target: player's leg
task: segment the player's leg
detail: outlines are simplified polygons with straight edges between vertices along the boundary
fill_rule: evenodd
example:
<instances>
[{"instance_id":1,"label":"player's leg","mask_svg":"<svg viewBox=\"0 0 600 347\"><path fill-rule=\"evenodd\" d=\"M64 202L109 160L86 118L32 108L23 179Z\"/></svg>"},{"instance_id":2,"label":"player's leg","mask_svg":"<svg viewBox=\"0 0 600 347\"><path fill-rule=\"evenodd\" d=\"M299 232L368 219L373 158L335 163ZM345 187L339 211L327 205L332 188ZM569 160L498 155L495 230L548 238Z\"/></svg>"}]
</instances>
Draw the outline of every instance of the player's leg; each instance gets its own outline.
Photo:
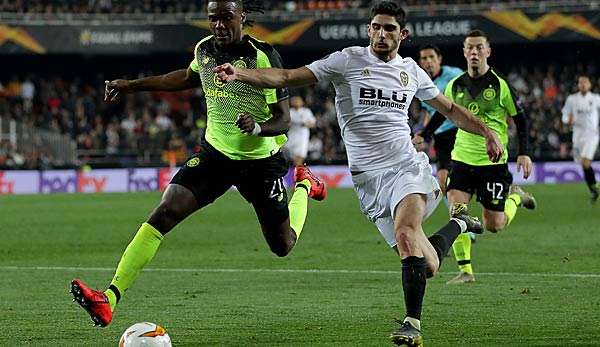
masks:
<instances>
[{"instance_id":1,"label":"player's leg","mask_svg":"<svg viewBox=\"0 0 600 347\"><path fill-rule=\"evenodd\" d=\"M434 148L436 152L437 162L437 170L436 174L440 188L444 197L446 196L446 189L449 172L449 168L451 163L451 153L453 148L457 131L457 127L434 136Z\"/></svg>"},{"instance_id":2,"label":"player's leg","mask_svg":"<svg viewBox=\"0 0 600 347\"><path fill-rule=\"evenodd\" d=\"M227 175L213 173L220 172L219 163L211 164L210 148L206 147L199 155L192 156L175 176L163 194L160 203L152 212L148 219L139 229L127 247L121 258L112 281L105 292L96 291L89 288L80 280L74 280L71 285L74 297L83 308L87 310L96 325L105 326L109 324L112 318L112 312L123 294L134 282L143 268L149 263L157 251L164 235L193 212L210 203L227 191L231 184L227 182Z\"/></svg>"},{"instance_id":3,"label":"player's leg","mask_svg":"<svg viewBox=\"0 0 600 347\"><path fill-rule=\"evenodd\" d=\"M519 207L524 207L528 209L534 209L536 206L535 198L529 193L525 192L521 187L512 184L512 174L509 172L507 164L502 165L493 165L481 167L479 171L481 179L477 192L477 200L484 206L483 216L485 228L490 231L496 233L506 228L513 220Z\"/></svg>"},{"instance_id":4,"label":"player's leg","mask_svg":"<svg viewBox=\"0 0 600 347\"><path fill-rule=\"evenodd\" d=\"M137 278L142 268L149 263L157 251L165 234L173 228L176 224L198 208L197 202L192 192L182 186L171 184L167 188L159 205L152 213L148 221L143 223L125 250L120 260L113 278L107 290L103 292L93 290L87 287L85 283L78 279L72 280L71 289L75 299L83 308L87 310L95 324L103 327L108 325L112 319L112 313L121 297Z\"/></svg>"},{"instance_id":5,"label":"player's leg","mask_svg":"<svg viewBox=\"0 0 600 347\"><path fill-rule=\"evenodd\" d=\"M423 247L424 243L422 239L426 239L421 225L426 209L426 198L424 194L409 194L401 200L395 208L394 221L394 228L397 247L402 263L402 281L406 313L405 322L410 322L410 324L418 330L420 330L420 324L422 305L425 292L427 273L439 267L439 261L433 247Z\"/></svg>"},{"instance_id":6,"label":"player's leg","mask_svg":"<svg viewBox=\"0 0 600 347\"><path fill-rule=\"evenodd\" d=\"M287 164L279 154L270 158L263 159L259 165L254 168L255 172L245 179L243 183L237 185L240 192L246 200L253 204L258 219L264 236L272 252L281 257L286 256L292 249L296 243L303 229L307 214L308 199L323 200L326 196L326 186L304 166L295 168L295 184L293 196L287 204L287 194L283 185L283 176L287 171Z\"/></svg>"},{"instance_id":7,"label":"player's leg","mask_svg":"<svg viewBox=\"0 0 600 347\"><path fill-rule=\"evenodd\" d=\"M591 165L598 145L598 137L584 137L573 141L573 150L575 159L579 161L582 167L586 184L591 194L591 202L594 203L598 200L599 193L594 171Z\"/></svg>"},{"instance_id":8,"label":"player's leg","mask_svg":"<svg viewBox=\"0 0 600 347\"><path fill-rule=\"evenodd\" d=\"M466 211L469 202L475 190L475 185L476 179L473 167L463 163L454 161L451 166L451 170L449 175L447 197L448 198L450 215L458 215ZM468 234L460 234L456 239L452 245L453 251L459 270L458 275L446 283L450 284L470 282L474 281L474 277L471 260L471 250L472 240Z\"/></svg>"}]
</instances>

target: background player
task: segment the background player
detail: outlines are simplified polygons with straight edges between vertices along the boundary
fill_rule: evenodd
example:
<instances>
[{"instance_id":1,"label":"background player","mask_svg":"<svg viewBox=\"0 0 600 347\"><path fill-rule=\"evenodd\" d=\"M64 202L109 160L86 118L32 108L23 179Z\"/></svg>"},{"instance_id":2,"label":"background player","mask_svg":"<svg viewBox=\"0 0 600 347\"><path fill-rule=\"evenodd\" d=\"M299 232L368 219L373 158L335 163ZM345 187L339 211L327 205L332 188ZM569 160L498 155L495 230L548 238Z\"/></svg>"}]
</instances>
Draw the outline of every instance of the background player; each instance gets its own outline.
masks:
<instances>
[{"instance_id":1,"label":"background player","mask_svg":"<svg viewBox=\"0 0 600 347\"><path fill-rule=\"evenodd\" d=\"M567 97L565 104L562 110L562 122L573 127L573 156L575 160L581 163L587 185L591 194L591 202L594 203L598 200L599 194L594 171L591 165L599 142L599 119L600 95L591 92L591 83L589 77L585 75L581 75L578 79L578 92Z\"/></svg>"},{"instance_id":2,"label":"background player","mask_svg":"<svg viewBox=\"0 0 600 347\"><path fill-rule=\"evenodd\" d=\"M315 127L316 123L316 120L311 110L304 106L304 100L299 96L295 96L290 98L290 112L291 124L290 129L287 134L288 140L285 145L284 149L288 152L295 166L301 166L303 165L308 152L308 146L310 138L310 129Z\"/></svg>"},{"instance_id":3,"label":"background player","mask_svg":"<svg viewBox=\"0 0 600 347\"><path fill-rule=\"evenodd\" d=\"M112 321L112 312L120 298L154 256L165 234L192 213L211 203L226 192L234 185L245 199L253 205L265 238L272 252L279 256L286 256L295 245L305 223L308 196L321 201L326 195L325 186L304 167L297 168L295 173L296 187L288 208L286 191L283 186L283 177L288 171L287 163L279 150L284 141L290 122L287 90L254 88L239 82L226 85L219 83L212 69L219 64L227 62L250 67L281 67L280 55L269 45L241 33L247 14L261 9L247 1L209 1L207 6L211 35L196 45L194 58L188 68L162 75L133 80L117 80L106 83L105 100L112 101L127 93L138 91L174 91L200 87L204 89L208 110L208 124L205 141L200 151L192 156L174 177L164 193L161 201L138 231L124 252L108 289L103 292L90 289L80 279L72 280L71 287L74 298L90 315L96 325L106 326Z\"/></svg>"},{"instance_id":4,"label":"background player","mask_svg":"<svg viewBox=\"0 0 600 347\"><path fill-rule=\"evenodd\" d=\"M437 161L437 171L436 173L440 187L444 196L446 193L446 184L451 157L451 152L453 148L457 130L456 125L449 119L441 115L434 118L433 115L437 112L434 108L425 103L421 103L430 116L426 126L421 133L416 135L428 140L433 134L435 152ZM446 65L442 65L442 56L441 51L437 46L431 45L427 45L420 48L419 55L419 65L426 71L440 91L444 91L448 82L457 76L463 73L462 69ZM435 123L439 120L443 124ZM433 118L436 122L430 122Z\"/></svg>"},{"instance_id":5,"label":"background player","mask_svg":"<svg viewBox=\"0 0 600 347\"><path fill-rule=\"evenodd\" d=\"M460 127L483 136L490 160L497 161L502 155L502 145L497 135L463 108L451 102L442 95L426 73L411 58L403 58L398 55L399 43L408 36L404 11L395 2L383 1L373 6L368 31L370 47L351 47L331 54L323 59L301 68L289 70L275 68L254 70L237 68L230 64L225 64L214 69L223 82L243 81L262 88L308 85L323 81L332 82L336 91L336 109L355 189L360 201L361 209L377 227L390 246L394 247L401 257L402 267L402 281L407 315L399 329L391 334L392 341L399 345L419 346L423 344L420 329L421 310L427 279L435 274L452 241L469 226L475 231L479 231L479 222L466 214L466 206L461 210L457 209L451 221L428 239L422 229L421 223L436 207L441 195L438 183L432 176L428 157L423 153L417 153L411 142L407 110L414 96L429 103L436 109L455 121Z\"/></svg>"},{"instance_id":6,"label":"background player","mask_svg":"<svg viewBox=\"0 0 600 347\"><path fill-rule=\"evenodd\" d=\"M476 134L469 133L459 129L457 133L452 156L452 161L447 194L451 211L464 208L469 202L472 196L476 195L483 208L483 220L486 229L495 232L502 231L513 219L519 206L531 209L535 208L535 199L516 185L511 187L512 176L508 169L506 147L508 143L508 117L512 117L517 129L519 144L517 163L518 171L523 171L523 177L528 179L533 165L528 153L528 142L527 119L507 81L488 65L487 60L492 53L486 34L479 30L472 30L465 39L463 51L468 67L467 71L449 82L445 90L445 95L451 100L468 109L492 129L500 138L505 149L504 154L499 162L490 161L487 156L484 138ZM460 269L459 274L447 283L451 284L471 282L475 281L471 261L471 240L468 235L459 235L452 247Z\"/></svg>"}]
</instances>

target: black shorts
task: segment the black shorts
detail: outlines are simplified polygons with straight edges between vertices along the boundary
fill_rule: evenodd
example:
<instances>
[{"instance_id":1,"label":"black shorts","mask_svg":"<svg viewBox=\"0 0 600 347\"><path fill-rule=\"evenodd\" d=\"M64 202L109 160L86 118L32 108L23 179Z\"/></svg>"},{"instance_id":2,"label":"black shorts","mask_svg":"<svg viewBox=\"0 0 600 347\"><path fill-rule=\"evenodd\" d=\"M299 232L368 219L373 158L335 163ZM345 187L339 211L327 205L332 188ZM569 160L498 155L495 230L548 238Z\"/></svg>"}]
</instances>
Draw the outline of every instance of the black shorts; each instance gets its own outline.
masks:
<instances>
[{"instance_id":1,"label":"black shorts","mask_svg":"<svg viewBox=\"0 0 600 347\"><path fill-rule=\"evenodd\" d=\"M213 202L234 186L247 201L253 205L260 223L264 225L280 224L289 217L287 202L287 193L283 184L283 177L287 174L289 166L283 155L279 152L267 158L251 160L234 160L227 157L205 141L201 146L200 151L192 155L175 175L170 183L187 187L194 195L200 208Z\"/></svg>"},{"instance_id":2,"label":"black shorts","mask_svg":"<svg viewBox=\"0 0 600 347\"><path fill-rule=\"evenodd\" d=\"M435 135L434 136L434 148L436 153L437 163L437 170L444 169L448 170L450 166L451 160L451 153L453 149L458 128L454 128Z\"/></svg>"},{"instance_id":3,"label":"black shorts","mask_svg":"<svg viewBox=\"0 0 600 347\"><path fill-rule=\"evenodd\" d=\"M481 203L484 208L494 211L504 211L505 202L508 195L510 186L512 182L512 175L508 169L508 164L503 164L480 166L474 166L456 161L452 161L448 182L447 190L449 191L453 189L465 192L477 196L477 201Z\"/></svg>"}]
</instances>

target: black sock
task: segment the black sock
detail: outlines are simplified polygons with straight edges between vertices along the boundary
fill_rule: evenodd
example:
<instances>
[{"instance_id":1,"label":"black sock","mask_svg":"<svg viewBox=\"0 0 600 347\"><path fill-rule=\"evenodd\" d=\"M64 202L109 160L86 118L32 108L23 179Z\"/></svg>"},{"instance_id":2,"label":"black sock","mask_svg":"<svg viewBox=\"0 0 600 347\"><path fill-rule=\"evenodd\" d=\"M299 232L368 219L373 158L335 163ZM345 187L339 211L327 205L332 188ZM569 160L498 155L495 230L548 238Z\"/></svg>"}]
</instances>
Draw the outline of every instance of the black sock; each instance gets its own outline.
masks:
<instances>
[{"instance_id":1,"label":"black sock","mask_svg":"<svg viewBox=\"0 0 600 347\"><path fill-rule=\"evenodd\" d=\"M406 315L419 320L421 316L422 304L425 292L426 284L426 261L424 257L411 256L402 260L402 280L406 311Z\"/></svg>"},{"instance_id":2,"label":"black sock","mask_svg":"<svg viewBox=\"0 0 600 347\"><path fill-rule=\"evenodd\" d=\"M595 191L597 189L596 187L596 183L595 174L593 169L591 166L587 168L583 168L585 180L591 192Z\"/></svg>"},{"instance_id":3,"label":"black sock","mask_svg":"<svg viewBox=\"0 0 600 347\"><path fill-rule=\"evenodd\" d=\"M111 284L108 289L110 289L115 295L117 302L117 304L120 300L121 294L117 287Z\"/></svg>"},{"instance_id":4,"label":"black sock","mask_svg":"<svg viewBox=\"0 0 600 347\"><path fill-rule=\"evenodd\" d=\"M459 225L456 221L451 220L435 234L429 237L430 242L436 251L439 259L440 267L443 259L456 239L461 233L461 229Z\"/></svg>"}]
</instances>

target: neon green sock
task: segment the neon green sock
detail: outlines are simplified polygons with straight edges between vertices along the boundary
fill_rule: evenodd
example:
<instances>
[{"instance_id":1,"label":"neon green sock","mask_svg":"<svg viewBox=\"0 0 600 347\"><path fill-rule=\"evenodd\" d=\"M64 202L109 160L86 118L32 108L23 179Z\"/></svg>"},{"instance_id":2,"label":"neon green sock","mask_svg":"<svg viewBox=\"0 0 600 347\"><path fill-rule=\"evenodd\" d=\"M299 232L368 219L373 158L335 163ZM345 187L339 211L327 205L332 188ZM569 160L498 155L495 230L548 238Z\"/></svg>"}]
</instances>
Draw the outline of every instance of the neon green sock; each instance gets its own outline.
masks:
<instances>
[{"instance_id":1,"label":"neon green sock","mask_svg":"<svg viewBox=\"0 0 600 347\"><path fill-rule=\"evenodd\" d=\"M512 221L515 216L519 206L521 205L521 198L519 195L515 194L510 194L507 199L505 203L504 211L507 218L507 225L509 225Z\"/></svg>"},{"instance_id":2,"label":"neon green sock","mask_svg":"<svg viewBox=\"0 0 600 347\"><path fill-rule=\"evenodd\" d=\"M457 238L453 244L453 251L459 267L459 271L473 274L473 271L471 261L471 239L467 233L461 233Z\"/></svg>"},{"instance_id":3,"label":"neon green sock","mask_svg":"<svg viewBox=\"0 0 600 347\"><path fill-rule=\"evenodd\" d=\"M107 297L108 298L111 311L115 311L114 310L117 304L117 298L115 293L111 289L107 289L104 293Z\"/></svg>"},{"instance_id":4,"label":"neon green sock","mask_svg":"<svg viewBox=\"0 0 600 347\"><path fill-rule=\"evenodd\" d=\"M290 225L296 234L296 238L299 238L303 228L306 218L307 214L308 198L308 193L307 189L310 190L311 185L309 180L306 179L297 183L293 195L288 205L289 212L290 216Z\"/></svg>"},{"instance_id":5,"label":"neon green sock","mask_svg":"<svg viewBox=\"0 0 600 347\"><path fill-rule=\"evenodd\" d=\"M148 223L143 223L130 243L123 254L117 267L116 272L111 284L117 288L122 296L126 290L130 287L137 277L144 266L148 264L155 254L163 238L161 233ZM105 292L109 300L112 311L117 303L115 294L110 289Z\"/></svg>"}]
</instances>

